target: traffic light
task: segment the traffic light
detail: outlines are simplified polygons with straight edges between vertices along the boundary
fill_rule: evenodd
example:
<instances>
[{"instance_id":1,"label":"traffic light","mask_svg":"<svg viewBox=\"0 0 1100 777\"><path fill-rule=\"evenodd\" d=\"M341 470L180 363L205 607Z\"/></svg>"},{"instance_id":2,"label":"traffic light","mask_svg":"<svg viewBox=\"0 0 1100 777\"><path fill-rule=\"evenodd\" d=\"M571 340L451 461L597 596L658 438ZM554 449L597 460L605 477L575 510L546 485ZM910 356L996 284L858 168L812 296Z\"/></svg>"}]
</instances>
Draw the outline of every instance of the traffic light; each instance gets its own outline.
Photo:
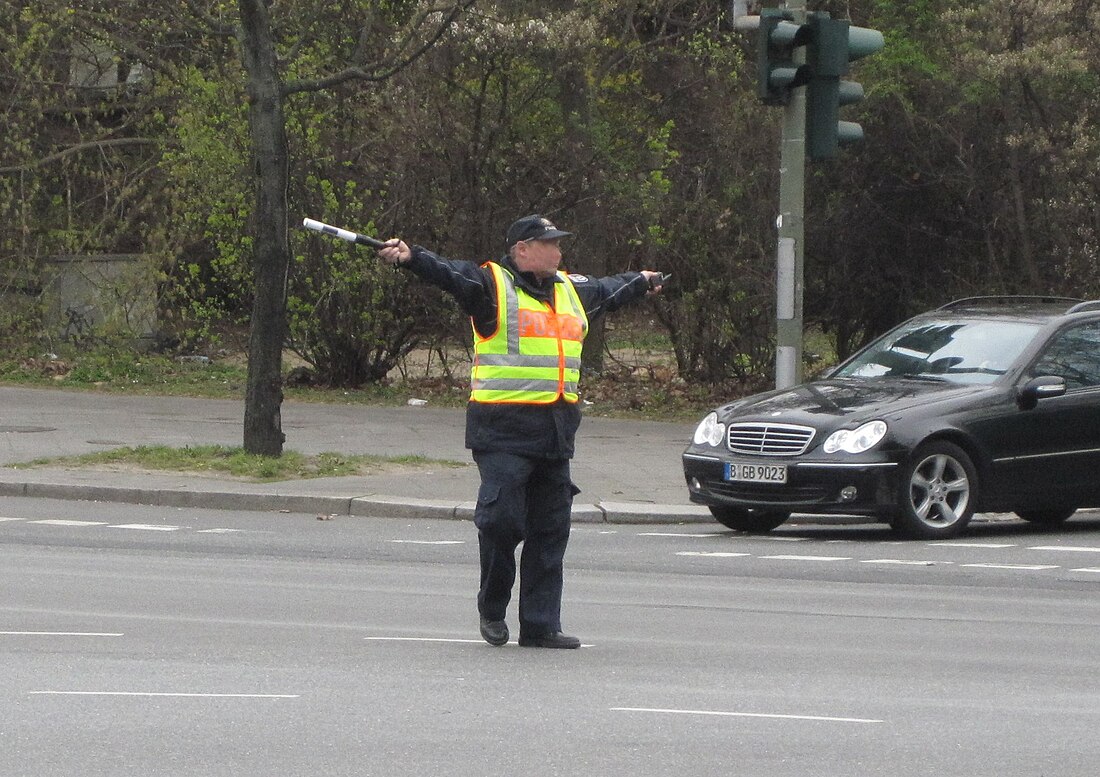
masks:
<instances>
[{"instance_id":1,"label":"traffic light","mask_svg":"<svg viewBox=\"0 0 1100 777\"><path fill-rule=\"evenodd\" d=\"M810 76L807 83L806 142L807 155L812 160L835 158L839 144L863 140L863 128L857 123L838 120L838 106L860 102L865 93L859 83L841 80L841 76L848 73L850 62L879 51L885 46L882 33L876 30L852 26L845 20L833 20L827 12L810 13L808 24L810 31L807 44L807 64Z\"/></svg>"},{"instance_id":2,"label":"traffic light","mask_svg":"<svg viewBox=\"0 0 1100 777\"><path fill-rule=\"evenodd\" d=\"M762 9L760 13L760 24L757 42L758 95L766 105L784 105L789 101L791 90L807 83L810 77L809 66L794 63L795 50L808 43L811 32L809 24L797 25L790 20L794 17L789 13L778 9Z\"/></svg>"}]
</instances>

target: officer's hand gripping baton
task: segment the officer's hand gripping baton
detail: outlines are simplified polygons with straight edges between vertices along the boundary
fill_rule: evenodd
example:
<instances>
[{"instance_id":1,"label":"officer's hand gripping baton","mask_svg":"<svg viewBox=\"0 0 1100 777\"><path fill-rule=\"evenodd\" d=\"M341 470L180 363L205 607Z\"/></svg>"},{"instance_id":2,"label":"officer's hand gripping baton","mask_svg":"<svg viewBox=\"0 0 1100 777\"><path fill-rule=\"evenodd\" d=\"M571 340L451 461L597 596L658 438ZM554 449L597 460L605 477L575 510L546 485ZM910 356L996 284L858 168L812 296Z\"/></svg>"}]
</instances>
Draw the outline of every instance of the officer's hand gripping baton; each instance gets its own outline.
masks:
<instances>
[{"instance_id":1,"label":"officer's hand gripping baton","mask_svg":"<svg viewBox=\"0 0 1100 777\"><path fill-rule=\"evenodd\" d=\"M648 281L649 289L653 289L665 285L671 277L673 273L664 273L656 272L650 276Z\"/></svg>"},{"instance_id":2,"label":"officer's hand gripping baton","mask_svg":"<svg viewBox=\"0 0 1100 777\"><path fill-rule=\"evenodd\" d=\"M303 221L303 227L342 239L347 241L377 249L384 247L385 243L372 237L360 234L326 224L306 217Z\"/></svg>"}]
</instances>

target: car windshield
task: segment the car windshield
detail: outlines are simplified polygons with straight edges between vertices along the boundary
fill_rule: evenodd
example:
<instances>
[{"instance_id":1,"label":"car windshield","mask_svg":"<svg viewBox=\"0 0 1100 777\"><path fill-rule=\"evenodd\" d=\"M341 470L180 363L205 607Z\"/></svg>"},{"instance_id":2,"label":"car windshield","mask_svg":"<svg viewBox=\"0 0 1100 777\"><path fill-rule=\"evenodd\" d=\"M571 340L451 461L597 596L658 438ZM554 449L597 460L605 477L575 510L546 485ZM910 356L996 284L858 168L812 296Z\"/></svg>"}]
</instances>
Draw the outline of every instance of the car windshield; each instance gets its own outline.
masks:
<instances>
[{"instance_id":1,"label":"car windshield","mask_svg":"<svg viewBox=\"0 0 1100 777\"><path fill-rule=\"evenodd\" d=\"M972 384L993 382L1009 368L1040 328L1038 324L993 320L949 320L939 321L923 319L899 327L872 344L854 359L834 373L833 377L871 378L876 377L903 377Z\"/></svg>"}]
</instances>

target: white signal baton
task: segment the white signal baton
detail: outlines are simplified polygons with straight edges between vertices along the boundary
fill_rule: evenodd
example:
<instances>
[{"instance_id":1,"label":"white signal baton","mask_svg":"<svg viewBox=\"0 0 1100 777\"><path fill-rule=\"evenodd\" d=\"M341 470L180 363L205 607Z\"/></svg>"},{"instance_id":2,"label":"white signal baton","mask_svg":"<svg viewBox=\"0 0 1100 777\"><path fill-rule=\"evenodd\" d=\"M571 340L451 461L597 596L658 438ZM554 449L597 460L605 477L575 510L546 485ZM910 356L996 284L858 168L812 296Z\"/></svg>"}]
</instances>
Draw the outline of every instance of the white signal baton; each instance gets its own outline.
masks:
<instances>
[{"instance_id":1,"label":"white signal baton","mask_svg":"<svg viewBox=\"0 0 1100 777\"><path fill-rule=\"evenodd\" d=\"M305 218L303 221L303 227L342 239L348 241L378 249L383 247L385 243L372 237L329 225L313 219Z\"/></svg>"}]
</instances>

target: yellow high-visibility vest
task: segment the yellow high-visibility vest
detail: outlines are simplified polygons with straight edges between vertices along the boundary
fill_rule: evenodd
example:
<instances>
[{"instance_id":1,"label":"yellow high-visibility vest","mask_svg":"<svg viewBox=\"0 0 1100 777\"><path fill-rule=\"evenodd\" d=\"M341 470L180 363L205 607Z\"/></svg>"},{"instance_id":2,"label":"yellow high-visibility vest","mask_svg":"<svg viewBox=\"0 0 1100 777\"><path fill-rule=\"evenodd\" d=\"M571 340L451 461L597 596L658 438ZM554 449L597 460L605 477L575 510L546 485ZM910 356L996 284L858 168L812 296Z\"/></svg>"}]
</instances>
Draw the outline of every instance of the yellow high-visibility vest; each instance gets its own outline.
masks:
<instances>
[{"instance_id":1,"label":"yellow high-visibility vest","mask_svg":"<svg viewBox=\"0 0 1100 777\"><path fill-rule=\"evenodd\" d=\"M510 272L495 262L488 262L484 265L494 273L497 298L497 328L490 337L482 337L474 327L474 361L471 373L471 401L488 403L549 404L561 397L570 403L578 400L577 387L580 375L582 343L588 329L588 319L576 290L567 276L559 271L560 282L554 283L553 305L536 299L515 284Z\"/></svg>"}]
</instances>

